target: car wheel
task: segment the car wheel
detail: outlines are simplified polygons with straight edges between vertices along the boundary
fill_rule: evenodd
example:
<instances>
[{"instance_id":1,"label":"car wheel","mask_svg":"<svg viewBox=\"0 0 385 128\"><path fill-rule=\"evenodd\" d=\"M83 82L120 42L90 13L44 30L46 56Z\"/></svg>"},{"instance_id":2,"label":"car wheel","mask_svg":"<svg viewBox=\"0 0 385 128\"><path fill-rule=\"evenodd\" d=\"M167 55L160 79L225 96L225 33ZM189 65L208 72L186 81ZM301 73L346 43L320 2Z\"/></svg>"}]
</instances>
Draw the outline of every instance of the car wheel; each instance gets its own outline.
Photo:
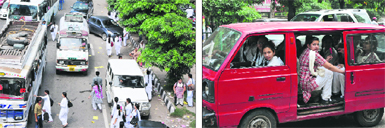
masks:
<instances>
[{"instance_id":1,"label":"car wheel","mask_svg":"<svg viewBox=\"0 0 385 128\"><path fill-rule=\"evenodd\" d=\"M274 116L269 111L265 110L255 110L248 114L247 114L245 118L241 120L241 123L239 127L243 128L245 127L249 128L250 127L267 128L276 128L276 120Z\"/></svg>"},{"instance_id":2,"label":"car wheel","mask_svg":"<svg viewBox=\"0 0 385 128\"><path fill-rule=\"evenodd\" d=\"M59 70L56 70L56 73L57 75L61 73L60 72Z\"/></svg>"},{"instance_id":3,"label":"car wheel","mask_svg":"<svg viewBox=\"0 0 385 128\"><path fill-rule=\"evenodd\" d=\"M355 119L358 123L360 126L367 127L371 127L377 125L381 120L383 116L384 112L384 108L380 108L378 109L373 109L360 111L355 113L354 115Z\"/></svg>"},{"instance_id":4,"label":"car wheel","mask_svg":"<svg viewBox=\"0 0 385 128\"><path fill-rule=\"evenodd\" d=\"M108 36L104 33L102 36L103 41L105 41L107 37Z\"/></svg>"}]
</instances>

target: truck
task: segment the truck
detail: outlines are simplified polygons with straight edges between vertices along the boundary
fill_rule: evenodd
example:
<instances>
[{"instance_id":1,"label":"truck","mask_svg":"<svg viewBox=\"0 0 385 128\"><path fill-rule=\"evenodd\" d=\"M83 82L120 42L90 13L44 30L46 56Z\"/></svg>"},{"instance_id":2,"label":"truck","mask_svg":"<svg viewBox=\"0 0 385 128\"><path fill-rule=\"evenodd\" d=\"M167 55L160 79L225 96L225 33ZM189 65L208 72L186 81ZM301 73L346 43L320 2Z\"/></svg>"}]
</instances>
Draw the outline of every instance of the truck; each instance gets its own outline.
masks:
<instances>
[{"instance_id":1,"label":"truck","mask_svg":"<svg viewBox=\"0 0 385 128\"><path fill-rule=\"evenodd\" d=\"M88 41L88 35L89 33L85 30L80 29L77 27L68 27L68 28L60 31L59 33L59 37L57 45L56 71L56 75L63 71L68 72L81 72L85 75L87 75L88 70L89 51L90 45Z\"/></svg>"},{"instance_id":2,"label":"truck","mask_svg":"<svg viewBox=\"0 0 385 128\"><path fill-rule=\"evenodd\" d=\"M10 21L18 20L29 21L45 21L48 23L54 21L54 17L58 12L59 0L11 0L13 1L9 1L8 11L7 22Z\"/></svg>"},{"instance_id":3,"label":"truck","mask_svg":"<svg viewBox=\"0 0 385 128\"><path fill-rule=\"evenodd\" d=\"M28 116L31 110L32 112L36 98L33 96L38 94L38 91L42 83L43 74L45 70L47 50L46 48L47 42L47 27L40 22L36 21L22 22L24 21L11 21L6 23L0 33L0 128L18 127L27 128Z\"/></svg>"}]
</instances>

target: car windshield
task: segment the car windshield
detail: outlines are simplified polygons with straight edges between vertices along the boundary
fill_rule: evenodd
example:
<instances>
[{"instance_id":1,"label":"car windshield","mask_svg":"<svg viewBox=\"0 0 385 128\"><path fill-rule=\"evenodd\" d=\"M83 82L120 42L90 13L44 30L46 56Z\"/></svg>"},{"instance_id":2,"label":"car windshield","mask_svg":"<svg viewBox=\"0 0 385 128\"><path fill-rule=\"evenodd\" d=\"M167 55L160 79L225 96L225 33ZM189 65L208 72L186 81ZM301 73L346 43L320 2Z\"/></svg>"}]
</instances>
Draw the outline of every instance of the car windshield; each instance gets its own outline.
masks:
<instances>
[{"instance_id":1,"label":"car windshield","mask_svg":"<svg viewBox=\"0 0 385 128\"><path fill-rule=\"evenodd\" d=\"M86 39L76 38L60 38L60 49L69 50L85 50L86 48L87 41Z\"/></svg>"},{"instance_id":2,"label":"car windshield","mask_svg":"<svg viewBox=\"0 0 385 128\"><path fill-rule=\"evenodd\" d=\"M228 28L220 27L204 42L203 47L203 54L202 52L203 57L202 62L203 60L203 66L204 66L213 70L216 71L220 68L224 61L227 56L241 36L241 33L237 31Z\"/></svg>"},{"instance_id":3,"label":"car windshield","mask_svg":"<svg viewBox=\"0 0 385 128\"><path fill-rule=\"evenodd\" d=\"M8 2L4 2L2 6L2 9L6 9L8 5Z\"/></svg>"},{"instance_id":4,"label":"car windshield","mask_svg":"<svg viewBox=\"0 0 385 128\"><path fill-rule=\"evenodd\" d=\"M317 19L321 16L318 14L300 14L296 16L290 21L316 21L316 19Z\"/></svg>"},{"instance_id":5,"label":"car windshield","mask_svg":"<svg viewBox=\"0 0 385 128\"><path fill-rule=\"evenodd\" d=\"M0 78L0 99L23 99L24 95L25 91L26 93L25 83L24 79L16 78ZM8 73L4 73L0 72L0 76L8 75L6 74Z\"/></svg>"},{"instance_id":6,"label":"car windshield","mask_svg":"<svg viewBox=\"0 0 385 128\"><path fill-rule=\"evenodd\" d=\"M9 18L16 20L24 19L22 17L23 15L25 19L24 20L26 21L37 20L37 6L29 5L24 5L10 4L10 10L9 8L10 13Z\"/></svg>"},{"instance_id":7,"label":"car windshield","mask_svg":"<svg viewBox=\"0 0 385 128\"><path fill-rule=\"evenodd\" d=\"M103 25L107 28L113 26L118 26L118 24L114 21L110 19L111 20L105 20L103 21Z\"/></svg>"},{"instance_id":8,"label":"car windshield","mask_svg":"<svg viewBox=\"0 0 385 128\"><path fill-rule=\"evenodd\" d=\"M86 3L76 2L75 4L74 2L73 9L78 10L88 10L88 3Z\"/></svg>"},{"instance_id":9,"label":"car windshield","mask_svg":"<svg viewBox=\"0 0 385 128\"><path fill-rule=\"evenodd\" d=\"M113 79L113 84L114 82L113 86L118 87L125 87L140 88L144 88L143 81L142 77L140 76L136 76L120 75L115 75Z\"/></svg>"}]
</instances>

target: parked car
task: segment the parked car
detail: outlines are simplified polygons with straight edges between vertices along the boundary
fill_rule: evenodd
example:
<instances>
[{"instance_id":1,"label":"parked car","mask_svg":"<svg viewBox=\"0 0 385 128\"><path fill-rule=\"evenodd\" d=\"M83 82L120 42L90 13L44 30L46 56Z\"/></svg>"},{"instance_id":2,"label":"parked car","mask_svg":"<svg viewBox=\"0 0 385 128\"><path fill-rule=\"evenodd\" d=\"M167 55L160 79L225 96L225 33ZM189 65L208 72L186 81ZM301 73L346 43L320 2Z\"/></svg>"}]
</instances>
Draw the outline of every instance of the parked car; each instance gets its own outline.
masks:
<instances>
[{"instance_id":1,"label":"parked car","mask_svg":"<svg viewBox=\"0 0 385 128\"><path fill-rule=\"evenodd\" d=\"M141 128L169 128L168 126L160 122L156 121L144 120L142 120L138 122L138 127Z\"/></svg>"},{"instance_id":2,"label":"parked car","mask_svg":"<svg viewBox=\"0 0 385 128\"><path fill-rule=\"evenodd\" d=\"M286 22L289 20L285 19L271 18L268 18L264 19L257 19L252 22Z\"/></svg>"},{"instance_id":3,"label":"parked car","mask_svg":"<svg viewBox=\"0 0 385 128\"><path fill-rule=\"evenodd\" d=\"M319 22L332 21L341 22L345 22L364 23L371 24L371 21L369 16L365 9L336 9L332 10L323 10L304 12L299 14L292 18L290 21L304 21Z\"/></svg>"},{"instance_id":4,"label":"parked car","mask_svg":"<svg viewBox=\"0 0 385 128\"><path fill-rule=\"evenodd\" d=\"M147 117L150 115L150 111L151 105L148 99L147 92L146 94L144 83L144 77L143 72L140 68L136 61L132 59L109 59L108 62L105 79L106 91L108 106L112 106L116 103L113 101L114 97L118 97L119 99L118 103L124 108L127 98L130 98L132 103L138 103L140 106L139 110L142 117Z\"/></svg>"},{"instance_id":5,"label":"parked car","mask_svg":"<svg viewBox=\"0 0 385 128\"><path fill-rule=\"evenodd\" d=\"M91 16L87 21L89 26L90 32L95 34L101 36L103 40L106 40L107 38L107 36L109 36L113 37L117 35L117 34L122 35L123 35L123 28L122 28L112 19L106 16Z\"/></svg>"},{"instance_id":6,"label":"parked car","mask_svg":"<svg viewBox=\"0 0 385 128\"><path fill-rule=\"evenodd\" d=\"M89 4L89 2L82 1L78 1L74 3L73 6L70 7L72 8L70 12L71 13L78 12L82 13L84 18L88 19L91 15L92 17L93 11L93 5L91 4Z\"/></svg>"},{"instance_id":7,"label":"parked car","mask_svg":"<svg viewBox=\"0 0 385 128\"><path fill-rule=\"evenodd\" d=\"M0 18L2 19L6 19L7 18L8 10L7 5L8 7L8 2L4 2L1 6L0 13Z\"/></svg>"}]
</instances>

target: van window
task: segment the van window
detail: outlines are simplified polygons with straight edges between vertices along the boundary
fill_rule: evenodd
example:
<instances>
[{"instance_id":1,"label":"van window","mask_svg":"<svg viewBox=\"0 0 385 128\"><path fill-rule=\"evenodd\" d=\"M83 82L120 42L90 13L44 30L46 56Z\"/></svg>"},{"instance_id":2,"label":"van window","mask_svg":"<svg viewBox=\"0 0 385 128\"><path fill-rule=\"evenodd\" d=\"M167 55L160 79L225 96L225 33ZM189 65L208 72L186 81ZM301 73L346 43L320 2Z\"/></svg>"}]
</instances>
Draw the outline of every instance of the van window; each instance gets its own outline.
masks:
<instances>
[{"instance_id":1,"label":"van window","mask_svg":"<svg viewBox=\"0 0 385 128\"><path fill-rule=\"evenodd\" d=\"M282 66L284 65L285 51L285 35L283 34L269 34L267 35L251 36L247 38L245 42L241 47L232 61L231 66L231 68L252 68L268 66ZM264 46L266 46L267 49L264 49Z\"/></svg>"},{"instance_id":2,"label":"van window","mask_svg":"<svg viewBox=\"0 0 385 128\"><path fill-rule=\"evenodd\" d=\"M127 87L140 88L144 88L143 84L143 80L142 77L138 76L133 76L121 75L117 75L113 77L113 84L114 82L113 86L118 87Z\"/></svg>"},{"instance_id":3,"label":"van window","mask_svg":"<svg viewBox=\"0 0 385 128\"><path fill-rule=\"evenodd\" d=\"M350 15L343 13L345 14L336 14L337 20L340 22L354 22L352 18L351 19Z\"/></svg>"},{"instance_id":4,"label":"van window","mask_svg":"<svg viewBox=\"0 0 385 128\"><path fill-rule=\"evenodd\" d=\"M241 33L232 29L220 27L204 42L202 52L202 62L205 67L213 70L216 71L220 68L230 52L239 39L241 35Z\"/></svg>"},{"instance_id":5,"label":"van window","mask_svg":"<svg viewBox=\"0 0 385 128\"><path fill-rule=\"evenodd\" d=\"M371 64L384 63L385 61L385 34L383 33L376 33L374 34L351 34L347 35L347 42L350 47L349 48L349 53L354 53L354 55L350 55L349 58L349 64L352 65L364 65Z\"/></svg>"}]
</instances>

